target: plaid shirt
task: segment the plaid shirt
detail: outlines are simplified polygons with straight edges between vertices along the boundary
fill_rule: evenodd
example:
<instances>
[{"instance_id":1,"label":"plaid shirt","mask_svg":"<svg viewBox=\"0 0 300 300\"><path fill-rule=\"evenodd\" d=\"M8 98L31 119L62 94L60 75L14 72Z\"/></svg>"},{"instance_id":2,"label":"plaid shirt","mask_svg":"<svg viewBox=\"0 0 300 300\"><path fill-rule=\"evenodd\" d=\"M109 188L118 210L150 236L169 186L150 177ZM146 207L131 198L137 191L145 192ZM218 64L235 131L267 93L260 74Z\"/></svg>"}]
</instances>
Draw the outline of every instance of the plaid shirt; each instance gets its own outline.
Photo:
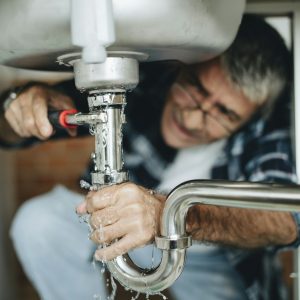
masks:
<instances>
[{"instance_id":1,"label":"plaid shirt","mask_svg":"<svg viewBox=\"0 0 300 300\"><path fill-rule=\"evenodd\" d=\"M132 181L145 187L154 189L159 185L164 170L174 159L177 151L165 145L160 132L160 122L164 101L168 88L173 81L177 73L177 65L169 65L166 69L163 63L152 64L144 64L139 86L127 96L128 102L126 109L127 123L124 127L124 154L125 166L128 170ZM216 161L211 174L212 179L235 180L268 182L287 183L296 183L296 179L291 146L289 127L289 115L287 101L288 97L282 98L270 119L266 121L258 117L254 119L238 132L231 137L224 148L221 158ZM277 249L270 247L252 251L224 248L230 263L237 271L245 285L245 290L249 300L273 300L286 299L286 294L281 282L278 265L275 254ZM73 83L69 81L57 87L63 90L74 99L84 98L76 90ZM81 108L87 101L82 99L76 102L79 110L87 111L87 107ZM29 145L37 141L34 139L30 139L19 145L13 145L18 147ZM300 229L300 218L298 214L293 215ZM89 181L89 169L82 178ZM66 133L58 132L56 137L63 137ZM1 146L9 146L3 142ZM81 134L87 133L83 129Z\"/></svg>"},{"instance_id":2,"label":"plaid shirt","mask_svg":"<svg viewBox=\"0 0 300 300\"><path fill-rule=\"evenodd\" d=\"M289 95L284 95L278 103L276 108L268 120L264 120L258 116L245 126L228 140L220 158L216 161L211 174L211 179L217 179L243 181L273 182L285 184L297 183L291 146L289 126ZM128 121L124 129L124 152L125 164L131 176L131 180L146 187L155 189L160 183L164 169L173 161L176 155L176 151L165 144L160 133L160 121L166 92L174 77L174 73L167 74L155 70L156 76L151 75L152 80L147 82L146 77L132 94L128 95L127 117ZM282 284L280 270L276 255L278 247L271 247L249 251L224 247L224 250L231 264L237 271L245 285L245 290L249 300L257 300L262 299L266 300L287 299L286 290ZM296 222L300 230L300 218L298 214L293 214ZM297 240L294 246L299 245Z\"/></svg>"},{"instance_id":3,"label":"plaid shirt","mask_svg":"<svg viewBox=\"0 0 300 300\"><path fill-rule=\"evenodd\" d=\"M231 138L228 142L224 150L222 159L217 163L212 171L212 178L217 179L225 179L241 181L272 182L286 184L297 183L295 172L291 147L290 132L287 126L278 127L279 124L270 124L261 119L257 119ZM240 250L226 249L229 260L241 275L245 283L247 296L252 300L261 299L287 299L286 291L281 282L280 268L275 254L279 247L271 247L249 252ZM292 214L300 230L300 219L299 214ZM297 240L294 246L299 245ZM276 118L274 114L274 120L281 120Z\"/></svg>"}]
</instances>

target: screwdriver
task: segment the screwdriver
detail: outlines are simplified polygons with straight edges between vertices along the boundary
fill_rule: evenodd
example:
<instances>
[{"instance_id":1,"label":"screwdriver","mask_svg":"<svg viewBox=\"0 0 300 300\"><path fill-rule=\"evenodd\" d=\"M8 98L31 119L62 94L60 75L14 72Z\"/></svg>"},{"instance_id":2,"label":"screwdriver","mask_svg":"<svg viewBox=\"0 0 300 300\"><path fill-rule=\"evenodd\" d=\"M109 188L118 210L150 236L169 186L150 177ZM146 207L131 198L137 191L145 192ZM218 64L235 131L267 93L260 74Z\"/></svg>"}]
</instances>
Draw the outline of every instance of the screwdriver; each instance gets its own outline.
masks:
<instances>
[{"instance_id":1,"label":"screwdriver","mask_svg":"<svg viewBox=\"0 0 300 300\"><path fill-rule=\"evenodd\" d=\"M78 125L73 124L69 124L67 121L69 115L72 115L77 113L79 112L75 109L71 109L69 110L52 110L48 111L48 118L53 127L57 129L64 129L77 128Z\"/></svg>"}]
</instances>

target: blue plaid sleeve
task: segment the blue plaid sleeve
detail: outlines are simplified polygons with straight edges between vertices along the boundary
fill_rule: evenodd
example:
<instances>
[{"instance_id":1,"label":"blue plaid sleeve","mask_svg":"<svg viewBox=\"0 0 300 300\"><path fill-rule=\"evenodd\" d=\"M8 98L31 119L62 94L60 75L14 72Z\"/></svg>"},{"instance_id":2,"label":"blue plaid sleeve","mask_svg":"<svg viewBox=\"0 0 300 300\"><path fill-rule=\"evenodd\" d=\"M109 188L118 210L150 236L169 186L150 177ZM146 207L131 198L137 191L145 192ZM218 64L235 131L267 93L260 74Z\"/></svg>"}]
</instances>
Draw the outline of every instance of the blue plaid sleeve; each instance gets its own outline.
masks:
<instances>
[{"instance_id":1,"label":"blue plaid sleeve","mask_svg":"<svg viewBox=\"0 0 300 300\"><path fill-rule=\"evenodd\" d=\"M272 182L282 184L294 184L298 183L296 173L295 166L291 149L291 143L289 130L281 129L267 134L258 140L259 142L252 158L247 161L245 168L248 175L248 180L252 181L267 182ZM292 214L298 229L298 237L296 241L288 247L298 247L300 244L300 212L293 212Z\"/></svg>"}]
</instances>

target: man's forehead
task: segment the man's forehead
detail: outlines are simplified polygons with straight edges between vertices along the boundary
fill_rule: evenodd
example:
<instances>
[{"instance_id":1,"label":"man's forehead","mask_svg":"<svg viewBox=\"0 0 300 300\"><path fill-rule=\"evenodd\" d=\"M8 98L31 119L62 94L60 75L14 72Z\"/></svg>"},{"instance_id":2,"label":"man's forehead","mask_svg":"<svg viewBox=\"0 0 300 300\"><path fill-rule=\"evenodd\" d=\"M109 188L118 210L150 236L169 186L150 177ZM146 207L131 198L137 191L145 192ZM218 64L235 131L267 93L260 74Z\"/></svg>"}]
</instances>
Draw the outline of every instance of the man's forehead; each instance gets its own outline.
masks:
<instances>
[{"instance_id":1,"label":"man's forehead","mask_svg":"<svg viewBox=\"0 0 300 300\"><path fill-rule=\"evenodd\" d=\"M204 73L208 72L213 69L216 69L223 70L222 66L221 65L220 60L219 58L215 58L210 60L196 63L190 65L190 67L194 72L197 75L201 76L202 73Z\"/></svg>"}]
</instances>

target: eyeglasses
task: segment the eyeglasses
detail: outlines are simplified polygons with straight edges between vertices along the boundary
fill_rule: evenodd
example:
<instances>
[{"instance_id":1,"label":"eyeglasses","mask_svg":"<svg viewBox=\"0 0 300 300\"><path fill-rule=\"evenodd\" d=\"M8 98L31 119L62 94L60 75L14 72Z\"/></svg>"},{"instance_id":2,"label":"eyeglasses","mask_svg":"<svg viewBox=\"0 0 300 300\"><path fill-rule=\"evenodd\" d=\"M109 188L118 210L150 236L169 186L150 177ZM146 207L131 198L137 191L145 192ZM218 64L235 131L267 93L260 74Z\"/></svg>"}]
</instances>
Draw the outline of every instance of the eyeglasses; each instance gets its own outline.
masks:
<instances>
[{"instance_id":1,"label":"eyeglasses","mask_svg":"<svg viewBox=\"0 0 300 300\"><path fill-rule=\"evenodd\" d=\"M211 101L207 98L210 96L210 92L205 88L197 75L197 69L193 66L189 66L184 69L183 73L183 77L186 83L195 87L203 100L200 102L191 96L194 101L195 105L195 109L200 110L203 114L203 118L206 123L210 120L216 123L223 128L226 132L231 133L236 129L239 124L240 126L241 117L234 111L228 108L221 102L216 102L210 105L208 110L203 108L206 101Z\"/></svg>"}]
</instances>

